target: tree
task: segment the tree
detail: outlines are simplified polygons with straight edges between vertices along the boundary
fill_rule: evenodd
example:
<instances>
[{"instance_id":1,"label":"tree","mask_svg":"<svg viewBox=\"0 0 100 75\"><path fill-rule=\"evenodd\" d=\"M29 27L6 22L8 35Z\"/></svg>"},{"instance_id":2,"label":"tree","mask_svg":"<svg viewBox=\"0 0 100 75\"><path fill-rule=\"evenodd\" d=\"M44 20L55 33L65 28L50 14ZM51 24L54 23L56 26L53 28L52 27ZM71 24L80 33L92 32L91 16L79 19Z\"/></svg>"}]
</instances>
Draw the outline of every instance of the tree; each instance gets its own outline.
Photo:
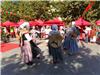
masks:
<instances>
[{"instance_id":1,"label":"tree","mask_svg":"<svg viewBox=\"0 0 100 75\"><path fill-rule=\"evenodd\" d=\"M1 15L2 21L3 22L7 20L9 20L15 22L19 21L21 19L25 19L27 21L34 20L32 19L37 19L41 18L45 20L52 19L55 17L59 16L62 17L65 22L69 22L68 23L77 19L81 16L82 16L83 12L87 6L90 2L88 1L4 1L3 3L2 1L1 7L3 11L3 14ZM86 13L84 17L85 19L90 21L93 20L95 21L99 19L100 17L100 10L99 12L100 8L100 1L95 1L95 3L91 9L87 12ZM11 13L8 13L7 15L6 11L14 13L11 16Z\"/></svg>"}]
</instances>

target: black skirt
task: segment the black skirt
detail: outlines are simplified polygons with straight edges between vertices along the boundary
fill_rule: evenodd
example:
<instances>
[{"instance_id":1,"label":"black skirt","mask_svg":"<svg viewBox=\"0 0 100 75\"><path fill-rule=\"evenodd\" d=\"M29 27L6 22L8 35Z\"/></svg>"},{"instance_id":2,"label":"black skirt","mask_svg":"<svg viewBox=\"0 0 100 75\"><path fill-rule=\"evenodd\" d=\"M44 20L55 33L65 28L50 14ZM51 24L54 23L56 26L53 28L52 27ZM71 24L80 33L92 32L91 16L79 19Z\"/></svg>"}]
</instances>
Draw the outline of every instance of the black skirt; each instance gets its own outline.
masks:
<instances>
[{"instance_id":1,"label":"black skirt","mask_svg":"<svg viewBox=\"0 0 100 75\"><path fill-rule=\"evenodd\" d=\"M41 51L39 47L31 40L30 42L32 51L32 54L33 58L36 58L38 54L39 55L41 52Z\"/></svg>"}]
</instances>

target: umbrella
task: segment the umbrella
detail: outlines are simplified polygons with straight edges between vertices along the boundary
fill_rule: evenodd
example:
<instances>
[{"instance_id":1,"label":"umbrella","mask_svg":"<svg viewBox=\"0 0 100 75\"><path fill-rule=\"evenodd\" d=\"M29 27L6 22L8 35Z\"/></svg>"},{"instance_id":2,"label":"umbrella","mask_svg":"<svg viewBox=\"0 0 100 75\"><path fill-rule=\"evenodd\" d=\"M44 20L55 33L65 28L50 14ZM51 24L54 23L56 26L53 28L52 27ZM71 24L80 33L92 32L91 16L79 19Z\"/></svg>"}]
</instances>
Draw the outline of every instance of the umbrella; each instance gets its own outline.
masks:
<instances>
[{"instance_id":1,"label":"umbrella","mask_svg":"<svg viewBox=\"0 0 100 75\"><path fill-rule=\"evenodd\" d=\"M3 23L3 26L18 26L18 24L13 22L7 21Z\"/></svg>"},{"instance_id":2,"label":"umbrella","mask_svg":"<svg viewBox=\"0 0 100 75\"><path fill-rule=\"evenodd\" d=\"M82 17L80 18L79 19L75 21L75 25L78 26L90 26L91 25L88 21L84 20Z\"/></svg>"},{"instance_id":3,"label":"umbrella","mask_svg":"<svg viewBox=\"0 0 100 75\"><path fill-rule=\"evenodd\" d=\"M97 22L96 20L96 25L100 26L100 20L98 20Z\"/></svg>"}]
</instances>

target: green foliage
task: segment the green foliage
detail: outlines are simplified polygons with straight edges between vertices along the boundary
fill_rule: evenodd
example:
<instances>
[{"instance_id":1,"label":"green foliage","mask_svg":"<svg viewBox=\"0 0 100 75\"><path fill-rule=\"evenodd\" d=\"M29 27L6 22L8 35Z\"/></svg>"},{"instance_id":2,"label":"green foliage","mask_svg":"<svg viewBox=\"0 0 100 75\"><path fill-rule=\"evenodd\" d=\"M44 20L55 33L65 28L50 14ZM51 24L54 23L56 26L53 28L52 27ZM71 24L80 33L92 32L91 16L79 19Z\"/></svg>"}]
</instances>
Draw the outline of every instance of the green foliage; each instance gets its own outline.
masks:
<instances>
[{"instance_id":1,"label":"green foliage","mask_svg":"<svg viewBox=\"0 0 100 75\"><path fill-rule=\"evenodd\" d=\"M50 0L46 1L37 1L39 0L35 1L37 0L31 1L32 0L28 1L3 1L1 5L1 7L4 12L1 16L2 20L3 23L4 21L9 20L15 22L19 21L20 19L24 19L28 21L33 20L31 19L36 19L41 18L45 20L51 19L58 16L62 17L65 22L70 22L74 20L78 19L78 17L80 17L85 9L89 3L89 1L48 1ZM95 21L99 19L100 19L100 1L95 1L95 3L91 9L87 12L86 13L84 18L87 20L91 21ZM16 13L16 15L11 15L9 14L10 13L6 14L6 11L14 13Z\"/></svg>"}]
</instances>

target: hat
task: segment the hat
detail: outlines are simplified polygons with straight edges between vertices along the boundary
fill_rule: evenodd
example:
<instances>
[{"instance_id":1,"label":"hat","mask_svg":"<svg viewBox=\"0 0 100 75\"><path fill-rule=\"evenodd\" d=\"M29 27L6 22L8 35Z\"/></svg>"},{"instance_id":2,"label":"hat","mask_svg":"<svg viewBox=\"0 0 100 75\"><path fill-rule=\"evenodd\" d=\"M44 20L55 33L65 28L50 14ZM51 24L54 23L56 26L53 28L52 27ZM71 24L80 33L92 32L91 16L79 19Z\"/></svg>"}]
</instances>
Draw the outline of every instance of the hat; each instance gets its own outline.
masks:
<instances>
[{"instance_id":1,"label":"hat","mask_svg":"<svg viewBox=\"0 0 100 75\"><path fill-rule=\"evenodd\" d=\"M29 30L29 22L23 22L25 23L21 24L19 28L23 29L24 28L28 28Z\"/></svg>"}]
</instances>

